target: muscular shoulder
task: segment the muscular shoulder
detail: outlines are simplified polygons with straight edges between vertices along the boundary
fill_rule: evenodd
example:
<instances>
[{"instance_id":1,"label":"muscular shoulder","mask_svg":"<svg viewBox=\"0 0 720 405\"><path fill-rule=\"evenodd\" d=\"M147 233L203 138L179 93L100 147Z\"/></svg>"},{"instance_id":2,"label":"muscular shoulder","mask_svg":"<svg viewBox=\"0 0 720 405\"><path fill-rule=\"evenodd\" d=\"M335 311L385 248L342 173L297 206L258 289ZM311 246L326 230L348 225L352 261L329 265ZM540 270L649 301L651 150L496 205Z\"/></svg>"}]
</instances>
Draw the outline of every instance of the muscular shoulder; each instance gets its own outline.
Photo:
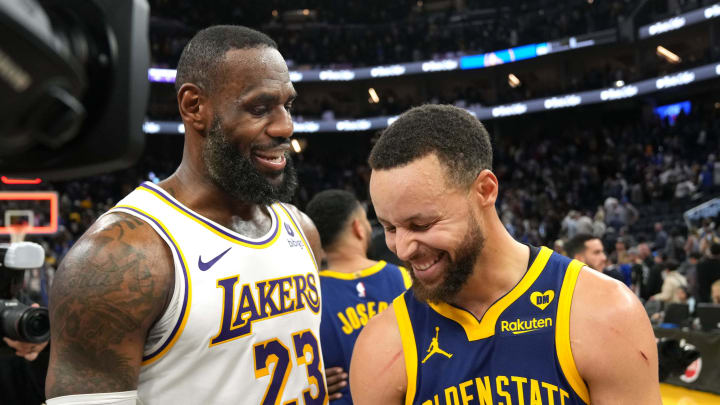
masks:
<instances>
[{"instance_id":1,"label":"muscular shoulder","mask_svg":"<svg viewBox=\"0 0 720 405\"><path fill-rule=\"evenodd\" d=\"M570 337L573 356L579 372L588 385L593 403L603 403L604 399L623 398L619 403L657 404L659 399L657 351L653 331L643 306L631 290L621 283L585 266L579 274L572 302L570 320Z\"/></svg>"},{"instance_id":2,"label":"muscular shoulder","mask_svg":"<svg viewBox=\"0 0 720 405\"><path fill-rule=\"evenodd\" d=\"M407 382L402 342L397 323L394 306L390 306L384 311L371 319L361 332L355 344L352 357L350 371L350 386L354 404L358 405L371 404L402 404L407 388Z\"/></svg>"},{"instance_id":3,"label":"muscular shoulder","mask_svg":"<svg viewBox=\"0 0 720 405\"><path fill-rule=\"evenodd\" d=\"M134 389L145 337L149 328L164 309L172 290L173 280L173 261L167 246L148 224L127 214L115 213L101 218L87 231L67 254L56 273L50 294L50 307L52 343L50 372L48 376L48 393L54 396L66 394ZM87 384L93 383L92 391L87 391Z\"/></svg>"},{"instance_id":4,"label":"muscular shoulder","mask_svg":"<svg viewBox=\"0 0 720 405\"><path fill-rule=\"evenodd\" d=\"M54 292L62 293L61 287L72 288L76 284L64 285L62 281L69 281L77 275L78 281L87 283L84 287L92 287L97 290L114 281L120 281L120 277L132 277L125 282L136 283L139 290L149 287L156 292L173 277L173 260L168 247L157 233L145 222L128 214L113 213L102 217L91 226L66 255L61 264L55 282L60 281ZM99 275L99 280L91 280L94 274ZM149 285L143 285L146 281Z\"/></svg>"}]
</instances>

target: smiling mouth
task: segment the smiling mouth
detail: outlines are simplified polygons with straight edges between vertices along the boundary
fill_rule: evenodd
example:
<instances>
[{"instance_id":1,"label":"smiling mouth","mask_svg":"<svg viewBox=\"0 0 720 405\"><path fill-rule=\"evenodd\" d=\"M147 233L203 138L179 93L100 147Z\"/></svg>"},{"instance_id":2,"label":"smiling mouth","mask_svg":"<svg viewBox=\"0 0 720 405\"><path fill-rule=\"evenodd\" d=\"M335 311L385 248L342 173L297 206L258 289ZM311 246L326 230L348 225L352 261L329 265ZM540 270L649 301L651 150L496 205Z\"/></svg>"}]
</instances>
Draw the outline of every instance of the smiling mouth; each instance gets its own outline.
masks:
<instances>
[{"instance_id":1,"label":"smiling mouth","mask_svg":"<svg viewBox=\"0 0 720 405\"><path fill-rule=\"evenodd\" d=\"M444 254L442 253L438 254L435 258L431 258L421 263L414 263L412 264L413 270L420 271L425 271L441 260Z\"/></svg>"},{"instance_id":2,"label":"smiling mouth","mask_svg":"<svg viewBox=\"0 0 720 405\"><path fill-rule=\"evenodd\" d=\"M443 270L445 259L447 256L447 252L443 252L436 255L420 261L416 261L411 263L413 273L416 279L417 279L424 284L434 284L441 280L443 276Z\"/></svg>"},{"instance_id":3,"label":"smiling mouth","mask_svg":"<svg viewBox=\"0 0 720 405\"><path fill-rule=\"evenodd\" d=\"M287 163L286 159L285 152L281 150L274 151L254 151L252 154L254 160L256 164L267 171L280 171L284 169Z\"/></svg>"}]
</instances>

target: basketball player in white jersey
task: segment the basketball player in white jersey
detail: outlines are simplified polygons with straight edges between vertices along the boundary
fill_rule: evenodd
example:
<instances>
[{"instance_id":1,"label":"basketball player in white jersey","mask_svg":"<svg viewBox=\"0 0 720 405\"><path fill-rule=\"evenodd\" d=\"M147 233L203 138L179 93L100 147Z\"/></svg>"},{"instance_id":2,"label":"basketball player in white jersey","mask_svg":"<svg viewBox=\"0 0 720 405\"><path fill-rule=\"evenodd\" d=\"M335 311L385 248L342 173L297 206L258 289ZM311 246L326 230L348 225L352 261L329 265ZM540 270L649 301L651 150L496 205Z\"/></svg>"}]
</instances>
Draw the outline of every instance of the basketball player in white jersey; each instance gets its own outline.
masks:
<instances>
[{"instance_id":1,"label":"basketball player in white jersey","mask_svg":"<svg viewBox=\"0 0 720 405\"><path fill-rule=\"evenodd\" d=\"M52 349L46 389L49 404L327 404L327 391L319 342L320 304L319 282L313 250L320 245L313 223L295 208L285 203L293 194L297 179L287 152L293 130L290 109L296 95L285 63L274 41L262 33L240 26L215 26L199 32L184 49L178 65L176 82L177 98L185 129L183 161L174 174L158 184L143 183L100 219L80 239L66 257L56 275L50 298Z\"/></svg>"}]
</instances>

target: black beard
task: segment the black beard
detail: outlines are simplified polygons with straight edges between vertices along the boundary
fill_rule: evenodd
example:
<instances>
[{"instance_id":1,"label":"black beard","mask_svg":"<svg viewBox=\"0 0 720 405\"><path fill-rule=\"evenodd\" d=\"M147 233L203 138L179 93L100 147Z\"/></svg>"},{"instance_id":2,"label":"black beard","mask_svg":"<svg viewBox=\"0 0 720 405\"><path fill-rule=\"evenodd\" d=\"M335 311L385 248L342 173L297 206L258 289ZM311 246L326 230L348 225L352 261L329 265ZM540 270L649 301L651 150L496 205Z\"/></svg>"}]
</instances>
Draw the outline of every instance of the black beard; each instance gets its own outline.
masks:
<instances>
[{"instance_id":1,"label":"black beard","mask_svg":"<svg viewBox=\"0 0 720 405\"><path fill-rule=\"evenodd\" d=\"M278 171L274 176L283 176L280 185L274 185L268 181L267 177L258 171L248 156L244 155L229 139L222 129L219 117L215 115L207 137L203 152L203 159L212 182L229 195L241 201L261 205L269 205L277 201L288 202L293 196L298 183L292 159L286 154L286 166L282 171ZM287 139L273 138L277 145L289 142Z\"/></svg>"},{"instance_id":2,"label":"black beard","mask_svg":"<svg viewBox=\"0 0 720 405\"><path fill-rule=\"evenodd\" d=\"M428 287L416 278L413 270L409 272L413 281L412 289L415 296L420 301L437 303L438 302L452 302L472 274L476 261L484 246L485 238L475 218L471 216L469 229L464 238L464 242L458 250L456 259L450 263L443 279L437 287Z\"/></svg>"}]
</instances>

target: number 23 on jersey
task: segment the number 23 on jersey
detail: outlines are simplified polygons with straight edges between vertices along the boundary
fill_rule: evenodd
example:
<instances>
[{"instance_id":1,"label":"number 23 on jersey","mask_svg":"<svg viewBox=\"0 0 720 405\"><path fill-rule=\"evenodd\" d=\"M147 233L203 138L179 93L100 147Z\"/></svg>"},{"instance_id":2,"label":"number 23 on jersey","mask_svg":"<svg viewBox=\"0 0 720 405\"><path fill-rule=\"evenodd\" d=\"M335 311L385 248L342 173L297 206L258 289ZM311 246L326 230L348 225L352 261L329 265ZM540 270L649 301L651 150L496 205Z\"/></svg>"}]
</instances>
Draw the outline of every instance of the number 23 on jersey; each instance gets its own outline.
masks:
<instances>
[{"instance_id":1,"label":"number 23 on jersey","mask_svg":"<svg viewBox=\"0 0 720 405\"><path fill-rule=\"evenodd\" d=\"M321 362L318 340L310 330L304 330L291 335L293 350L288 349L277 337L257 344L253 347L255 378L261 378L270 375L270 366L273 365L272 375L264 396L261 405L279 405L292 367L294 358L298 367L305 365L309 385L317 387L317 395L312 395L311 388L305 389L302 393L303 402L299 402L299 398L288 401L281 405L326 405L328 401L325 380Z\"/></svg>"}]
</instances>

